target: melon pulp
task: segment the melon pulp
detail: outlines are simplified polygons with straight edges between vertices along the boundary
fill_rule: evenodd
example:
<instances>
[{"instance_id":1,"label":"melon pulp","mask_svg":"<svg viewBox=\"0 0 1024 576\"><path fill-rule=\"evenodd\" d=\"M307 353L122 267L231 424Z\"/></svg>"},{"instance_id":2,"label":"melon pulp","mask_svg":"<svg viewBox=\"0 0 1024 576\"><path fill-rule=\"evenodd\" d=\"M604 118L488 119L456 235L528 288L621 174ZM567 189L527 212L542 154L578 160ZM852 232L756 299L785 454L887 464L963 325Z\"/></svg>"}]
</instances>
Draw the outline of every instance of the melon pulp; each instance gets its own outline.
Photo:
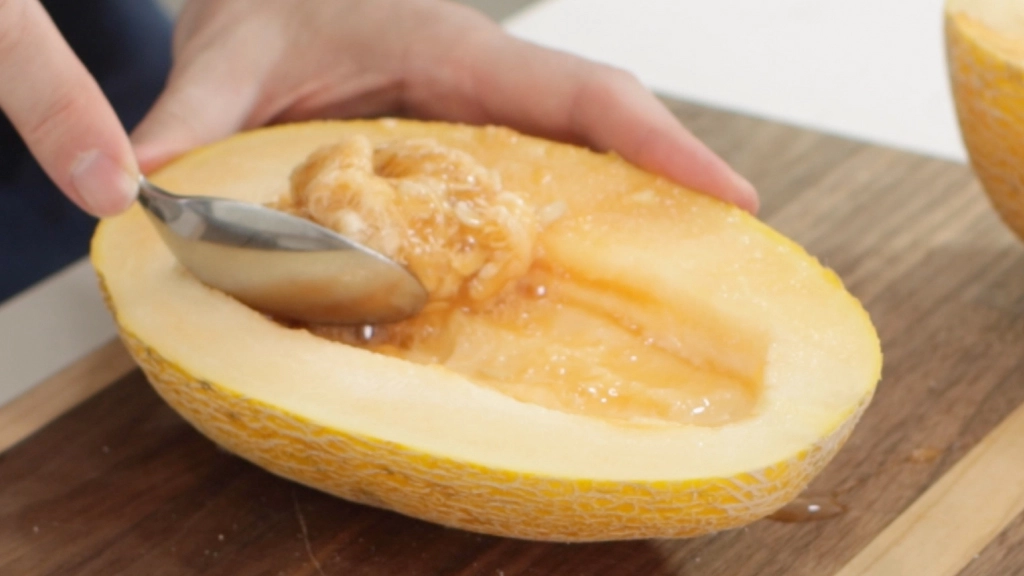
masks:
<instances>
[{"instance_id":1,"label":"melon pulp","mask_svg":"<svg viewBox=\"0 0 1024 576\"><path fill-rule=\"evenodd\" d=\"M681 346L682 326L697 323L699 311L670 309L621 283L588 280L586 275L566 269L537 238L558 227L569 206L562 199L537 207L538 197L506 188L500 175L465 152L428 138L402 139L376 144L360 134L318 150L292 172L289 191L270 206L319 223L394 259L418 276L429 295L429 303L415 318L386 325L341 327L312 323L304 327L323 337L424 364L441 365L522 401L561 410L640 423L655 421L708 424L724 423L750 413L756 400L766 341L762 330L717 318L718 325L733 332L727 345L708 351L691 342ZM603 210L627 221L659 204L643 191L609 201ZM708 340L708 326L703 326L696 340Z\"/></svg>"},{"instance_id":2,"label":"melon pulp","mask_svg":"<svg viewBox=\"0 0 1024 576\"><path fill-rule=\"evenodd\" d=\"M945 33L950 80L962 135L973 168L993 205L1003 220L1020 238L1024 240L1024 6L1014 0L947 0L945 7Z\"/></svg>"},{"instance_id":3,"label":"melon pulp","mask_svg":"<svg viewBox=\"0 0 1024 576\"><path fill-rule=\"evenodd\" d=\"M385 120L296 124L245 133L191 153L152 176L168 189L268 203L287 192L290 172L317 149L357 134L379 143L427 137L472 156L535 207L564 203L561 215L538 233L536 259L500 303L467 312L459 308L430 323L433 336L407 346L401 338L376 337L327 339L313 331L281 324L202 284L178 266L138 207L101 223L93 240L92 258L124 340L158 392L199 430L224 447L275 473L333 494L446 525L499 535L566 541L691 536L738 526L765 516L795 497L839 449L871 397L882 367L878 339L867 315L836 277L794 244L739 210L654 177L615 157L520 135L506 129Z\"/></svg>"}]
</instances>

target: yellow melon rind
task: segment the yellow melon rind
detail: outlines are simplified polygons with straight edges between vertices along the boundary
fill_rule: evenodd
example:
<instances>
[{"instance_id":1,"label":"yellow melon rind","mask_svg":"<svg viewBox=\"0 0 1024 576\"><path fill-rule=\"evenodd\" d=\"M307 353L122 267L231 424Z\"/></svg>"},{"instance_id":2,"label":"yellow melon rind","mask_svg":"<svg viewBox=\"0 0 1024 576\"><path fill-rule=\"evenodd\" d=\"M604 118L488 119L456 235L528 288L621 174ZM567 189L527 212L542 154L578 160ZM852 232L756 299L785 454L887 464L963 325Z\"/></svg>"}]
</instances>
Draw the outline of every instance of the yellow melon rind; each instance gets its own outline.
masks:
<instances>
[{"instance_id":1,"label":"yellow melon rind","mask_svg":"<svg viewBox=\"0 0 1024 576\"><path fill-rule=\"evenodd\" d=\"M570 542L693 537L741 526L767 516L797 496L843 446L870 399L866 399L836 430L796 457L767 468L727 478L711 478L682 481L630 482L548 477L481 466L415 451L399 444L326 427L230 391L218 384L194 379L123 328L120 337L159 395L201 433L231 452L275 474L348 500L393 511L450 527L511 538Z\"/></svg>"},{"instance_id":2,"label":"yellow melon rind","mask_svg":"<svg viewBox=\"0 0 1024 576\"><path fill-rule=\"evenodd\" d=\"M945 29L948 67L960 129L973 168L994 207L1002 219L1020 238L1024 239L1024 153L1024 78L1024 68L1019 60L1013 58L1011 43L999 32L963 12L946 10Z\"/></svg>"}]
</instances>

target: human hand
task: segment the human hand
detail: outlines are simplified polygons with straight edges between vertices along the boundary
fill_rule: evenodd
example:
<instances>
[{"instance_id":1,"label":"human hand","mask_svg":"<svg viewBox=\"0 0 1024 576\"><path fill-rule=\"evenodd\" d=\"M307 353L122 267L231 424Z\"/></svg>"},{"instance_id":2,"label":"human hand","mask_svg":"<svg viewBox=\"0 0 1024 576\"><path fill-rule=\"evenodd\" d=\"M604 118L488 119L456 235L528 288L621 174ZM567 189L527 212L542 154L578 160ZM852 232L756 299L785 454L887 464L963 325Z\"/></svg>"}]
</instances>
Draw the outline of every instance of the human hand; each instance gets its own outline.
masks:
<instances>
[{"instance_id":1,"label":"human hand","mask_svg":"<svg viewBox=\"0 0 1024 576\"><path fill-rule=\"evenodd\" d=\"M129 140L114 111L97 84L69 47L38 0L0 0L0 108L25 141L29 149L55 184L73 201L84 210L98 216L114 214L129 206L136 194L138 170Z\"/></svg>"},{"instance_id":2,"label":"human hand","mask_svg":"<svg viewBox=\"0 0 1024 576\"><path fill-rule=\"evenodd\" d=\"M506 125L524 132L616 152L641 167L753 211L758 206L755 189L684 128L656 98L627 73L512 38L497 25L466 6L435 0L269 0L259 3L242 0L192 0L180 14L174 40L175 62L165 91L132 135L141 168L148 171L188 150L245 129L276 122L396 114L439 120Z\"/></svg>"}]
</instances>

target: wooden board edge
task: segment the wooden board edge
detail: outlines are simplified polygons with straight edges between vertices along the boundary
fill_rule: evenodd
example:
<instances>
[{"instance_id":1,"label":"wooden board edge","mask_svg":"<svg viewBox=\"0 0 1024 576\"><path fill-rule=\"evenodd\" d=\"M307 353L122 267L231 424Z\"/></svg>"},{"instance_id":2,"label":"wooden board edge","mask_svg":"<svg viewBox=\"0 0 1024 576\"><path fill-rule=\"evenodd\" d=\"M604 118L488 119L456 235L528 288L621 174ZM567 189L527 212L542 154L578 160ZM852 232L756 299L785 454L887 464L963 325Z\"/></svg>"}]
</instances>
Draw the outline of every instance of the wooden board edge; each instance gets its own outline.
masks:
<instances>
[{"instance_id":1,"label":"wooden board edge","mask_svg":"<svg viewBox=\"0 0 1024 576\"><path fill-rule=\"evenodd\" d=\"M1024 477L1024 405L1013 412L840 570L836 576L891 576L913 574L927 574L931 576L955 576L1024 510L1024 482L1013 481Z\"/></svg>"},{"instance_id":2,"label":"wooden board edge","mask_svg":"<svg viewBox=\"0 0 1024 576\"><path fill-rule=\"evenodd\" d=\"M115 338L30 389L7 404L0 407L0 453L4 452L122 377L136 366L119 339Z\"/></svg>"}]
</instances>

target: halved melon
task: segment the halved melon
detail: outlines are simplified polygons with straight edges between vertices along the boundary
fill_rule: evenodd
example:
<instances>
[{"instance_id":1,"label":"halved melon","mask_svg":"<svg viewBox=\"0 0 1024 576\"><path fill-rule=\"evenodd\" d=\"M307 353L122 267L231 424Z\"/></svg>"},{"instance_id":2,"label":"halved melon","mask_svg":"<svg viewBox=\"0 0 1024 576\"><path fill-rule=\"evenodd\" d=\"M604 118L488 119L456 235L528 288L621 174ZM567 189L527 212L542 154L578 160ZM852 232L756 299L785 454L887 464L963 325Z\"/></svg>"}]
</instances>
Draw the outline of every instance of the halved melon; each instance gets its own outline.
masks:
<instances>
[{"instance_id":1,"label":"halved melon","mask_svg":"<svg viewBox=\"0 0 1024 576\"><path fill-rule=\"evenodd\" d=\"M945 30L948 69L962 135L974 170L992 203L1003 220L1020 238L1024 240L1024 4L1015 0L947 0L945 7Z\"/></svg>"},{"instance_id":2,"label":"halved melon","mask_svg":"<svg viewBox=\"0 0 1024 576\"><path fill-rule=\"evenodd\" d=\"M102 222L93 240L92 258L124 340L158 392L193 425L217 443L272 472L338 496L453 527L519 538L573 541L692 536L752 523L793 499L840 448L872 396L881 368L880 344L868 316L835 276L790 241L735 207L670 184L615 157L517 134L509 129L384 120L295 124L245 133L186 155L152 177L170 190L272 203L288 192L290 173L317 149L359 134L378 144L426 138L471 156L532 207L559 206L537 235L534 262L498 300L452 309L426 322L432 338L341 343L318 331L282 324L197 281L177 264L139 208Z\"/></svg>"}]
</instances>

